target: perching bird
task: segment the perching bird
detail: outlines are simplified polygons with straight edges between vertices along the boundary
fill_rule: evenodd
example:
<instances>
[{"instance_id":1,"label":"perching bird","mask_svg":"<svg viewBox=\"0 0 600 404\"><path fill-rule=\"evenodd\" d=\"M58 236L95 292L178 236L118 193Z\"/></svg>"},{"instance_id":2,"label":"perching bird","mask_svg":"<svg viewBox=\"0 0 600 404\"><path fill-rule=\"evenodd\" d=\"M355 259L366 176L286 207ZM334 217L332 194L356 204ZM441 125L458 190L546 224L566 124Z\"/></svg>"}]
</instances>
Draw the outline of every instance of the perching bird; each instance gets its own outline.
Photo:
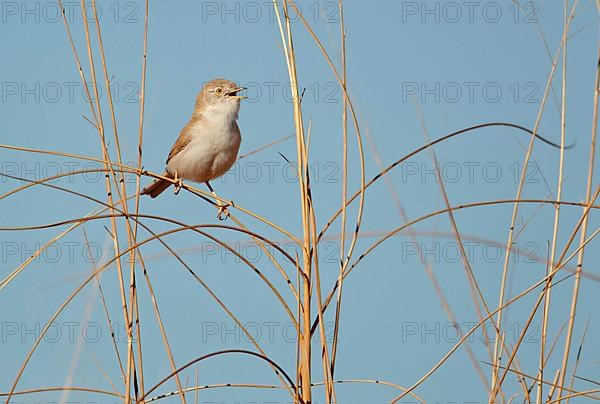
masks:
<instances>
[{"instance_id":1,"label":"perching bird","mask_svg":"<svg viewBox=\"0 0 600 404\"><path fill-rule=\"evenodd\" d=\"M181 187L181 181L185 179L206 184L212 192L209 181L219 177L226 173L236 161L241 141L241 136L237 121L240 104L240 100L246 97L237 94L245 88L225 79L215 79L205 84L197 97L194 111L190 120L180 133L166 160L166 173L162 176L179 181L175 186L176 194ZM148 194L154 199L173 183L163 179L159 179L142 190L142 194ZM227 205L219 207L219 217Z\"/></svg>"}]
</instances>

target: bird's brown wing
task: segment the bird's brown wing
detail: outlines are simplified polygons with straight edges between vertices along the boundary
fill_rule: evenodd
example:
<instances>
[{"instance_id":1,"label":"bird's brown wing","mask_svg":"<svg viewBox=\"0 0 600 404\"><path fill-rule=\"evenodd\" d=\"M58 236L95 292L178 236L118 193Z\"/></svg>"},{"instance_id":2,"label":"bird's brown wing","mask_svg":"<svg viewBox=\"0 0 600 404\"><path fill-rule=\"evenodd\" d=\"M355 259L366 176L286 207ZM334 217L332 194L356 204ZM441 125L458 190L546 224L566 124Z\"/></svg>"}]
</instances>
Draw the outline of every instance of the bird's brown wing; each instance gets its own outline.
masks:
<instances>
[{"instance_id":1,"label":"bird's brown wing","mask_svg":"<svg viewBox=\"0 0 600 404\"><path fill-rule=\"evenodd\" d=\"M189 144L193 137L187 132L187 125L180 133L169 154L167 158L166 163L167 164L173 156L177 155L180 152Z\"/></svg>"},{"instance_id":2,"label":"bird's brown wing","mask_svg":"<svg viewBox=\"0 0 600 404\"><path fill-rule=\"evenodd\" d=\"M180 133L167 158L166 163L167 164L173 156L177 155L180 152L191 142L192 136L187 132L187 125ZM172 183L163 179L158 179L150 185L144 188L141 193L143 195L149 195L153 198L157 197L161 193L168 188ZM165 177L172 178L173 174L170 173L167 168L167 172L163 174Z\"/></svg>"}]
</instances>

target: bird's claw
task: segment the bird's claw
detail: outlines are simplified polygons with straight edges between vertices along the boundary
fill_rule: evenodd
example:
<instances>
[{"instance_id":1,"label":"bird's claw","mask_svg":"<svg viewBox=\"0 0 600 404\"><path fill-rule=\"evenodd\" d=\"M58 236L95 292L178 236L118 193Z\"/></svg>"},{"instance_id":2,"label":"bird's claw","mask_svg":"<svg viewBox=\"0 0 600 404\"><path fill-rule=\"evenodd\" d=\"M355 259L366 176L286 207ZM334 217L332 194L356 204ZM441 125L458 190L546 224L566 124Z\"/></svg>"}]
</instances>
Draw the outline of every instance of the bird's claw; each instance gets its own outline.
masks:
<instances>
[{"instance_id":1,"label":"bird's claw","mask_svg":"<svg viewBox=\"0 0 600 404\"><path fill-rule=\"evenodd\" d=\"M174 186L174 195L178 195L180 191L182 188L183 183L182 179L178 178L177 177L177 181Z\"/></svg>"},{"instance_id":2,"label":"bird's claw","mask_svg":"<svg viewBox=\"0 0 600 404\"><path fill-rule=\"evenodd\" d=\"M217 205L218 211L217 216L218 220L223 221L227 219L230 215L228 210L227 208L231 206L231 207L235 207L233 201L229 201L228 203L223 204L219 204Z\"/></svg>"}]
</instances>

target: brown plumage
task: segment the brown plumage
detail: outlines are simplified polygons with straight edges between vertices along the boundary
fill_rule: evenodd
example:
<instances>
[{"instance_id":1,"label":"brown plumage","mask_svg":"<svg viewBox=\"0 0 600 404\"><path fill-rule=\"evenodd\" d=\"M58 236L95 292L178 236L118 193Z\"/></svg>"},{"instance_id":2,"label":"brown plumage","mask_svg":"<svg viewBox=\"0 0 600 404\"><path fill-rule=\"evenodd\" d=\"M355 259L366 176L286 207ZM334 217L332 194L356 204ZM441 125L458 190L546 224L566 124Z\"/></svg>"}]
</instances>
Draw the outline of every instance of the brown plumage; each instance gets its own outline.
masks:
<instances>
[{"instance_id":1,"label":"brown plumage","mask_svg":"<svg viewBox=\"0 0 600 404\"><path fill-rule=\"evenodd\" d=\"M162 179L157 179L151 184L143 189L141 193L143 195L148 195L152 198L155 198L168 188L172 183L166 180ZM165 172L164 176L172 178Z\"/></svg>"}]
</instances>

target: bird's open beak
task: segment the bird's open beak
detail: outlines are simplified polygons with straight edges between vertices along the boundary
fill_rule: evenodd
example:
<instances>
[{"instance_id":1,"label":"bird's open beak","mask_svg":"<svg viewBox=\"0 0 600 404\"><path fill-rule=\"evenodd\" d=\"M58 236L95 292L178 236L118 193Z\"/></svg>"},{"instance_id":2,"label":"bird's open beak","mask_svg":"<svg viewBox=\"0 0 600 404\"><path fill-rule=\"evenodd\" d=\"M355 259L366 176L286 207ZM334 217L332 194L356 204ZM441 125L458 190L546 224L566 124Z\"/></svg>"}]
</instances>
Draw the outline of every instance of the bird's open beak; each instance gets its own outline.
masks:
<instances>
[{"instance_id":1,"label":"bird's open beak","mask_svg":"<svg viewBox=\"0 0 600 404\"><path fill-rule=\"evenodd\" d=\"M230 97L241 99L249 98L247 96L239 95L237 94L240 92L247 89L244 87L238 87L228 92L227 95Z\"/></svg>"}]
</instances>

